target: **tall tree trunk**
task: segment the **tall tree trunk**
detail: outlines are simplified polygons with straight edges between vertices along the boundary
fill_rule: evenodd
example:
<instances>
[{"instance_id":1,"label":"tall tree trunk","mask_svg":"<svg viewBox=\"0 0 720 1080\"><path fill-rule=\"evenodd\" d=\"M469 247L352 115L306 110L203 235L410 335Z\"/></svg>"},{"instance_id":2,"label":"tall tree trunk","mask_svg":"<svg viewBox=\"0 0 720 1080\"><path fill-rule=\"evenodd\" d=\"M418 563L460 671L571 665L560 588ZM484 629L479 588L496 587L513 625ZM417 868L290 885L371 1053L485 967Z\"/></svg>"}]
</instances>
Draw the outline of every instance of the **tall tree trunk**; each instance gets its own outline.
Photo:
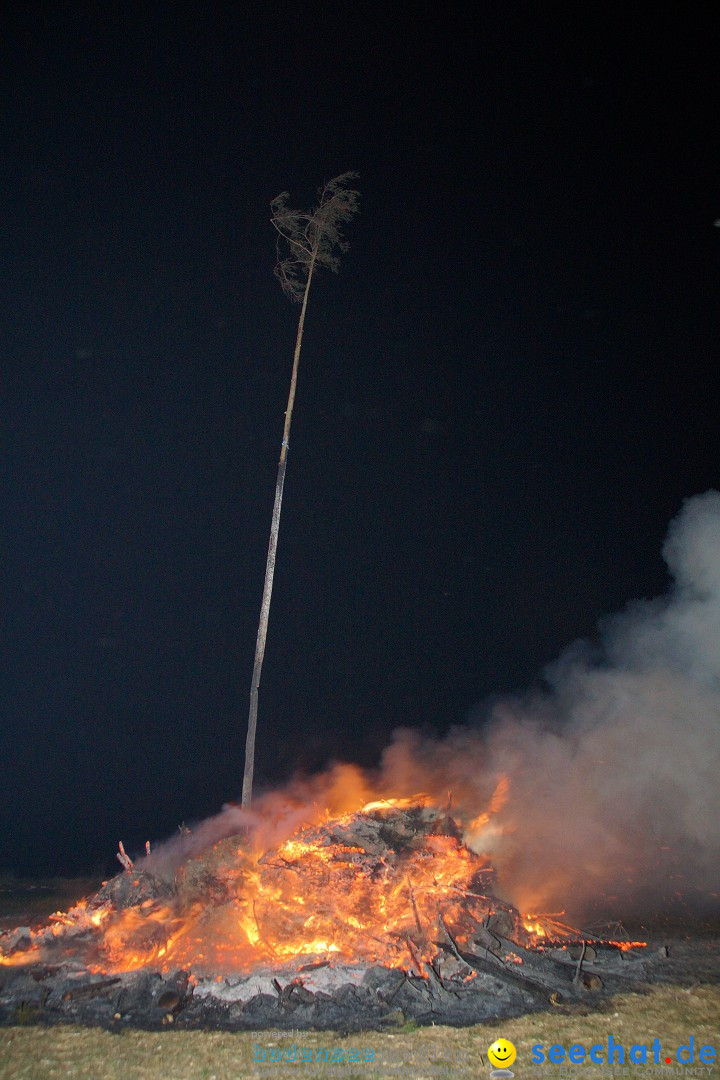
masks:
<instances>
[{"instance_id":1,"label":"tall tree trunk","mask_svg":"<svg viewBox=\"0 0 720 1080\"><path fill-rule=\"evenodd\" d=\"M273 584L281 510L289 444L289 436L295 397L298 369L307 304L315 262L315 250L309 261L307 278L298 325L290 387L279 461L262 600L261 605L252 678L242 794L242 807L247 808L251 806L254 771L254 760L259 688L264 657Z\"/></svg>"}]
</instances>

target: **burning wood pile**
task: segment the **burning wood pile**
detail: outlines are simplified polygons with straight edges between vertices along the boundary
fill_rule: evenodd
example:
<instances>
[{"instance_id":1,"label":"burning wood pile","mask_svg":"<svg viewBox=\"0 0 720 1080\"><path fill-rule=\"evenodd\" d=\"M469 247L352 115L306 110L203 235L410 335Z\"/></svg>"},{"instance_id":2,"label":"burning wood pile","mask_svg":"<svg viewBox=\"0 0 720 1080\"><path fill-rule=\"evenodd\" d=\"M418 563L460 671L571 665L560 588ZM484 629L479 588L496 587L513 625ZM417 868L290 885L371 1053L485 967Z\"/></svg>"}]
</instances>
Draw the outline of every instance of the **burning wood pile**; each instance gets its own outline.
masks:
<instances>
[{"instance_id":1,"label":"burning wood pile","mask_svg":"<svg viewBox=\"0 0 720 1080\"><path fill-rule=\"evenodd\" d=\"M44 1019L76 1018L91 1022L212 1024L235 1027L374 1027L403 1016L426 1022L466 1023L525 1012L606 988L612 990L645 977L640 943L599 942L547 917L526 918L493 895L493 867L463 843L461 827L449 811L417 799L369 803L359 811L299 829L283 842L263 852L254 851L247 835L229 837L169 870L153 853L134 866L121 847L125 870L88 900L36 929L22 928L0 936L0 1018L10 1019L19 1002Z\"/></svg>"}]
</instances>

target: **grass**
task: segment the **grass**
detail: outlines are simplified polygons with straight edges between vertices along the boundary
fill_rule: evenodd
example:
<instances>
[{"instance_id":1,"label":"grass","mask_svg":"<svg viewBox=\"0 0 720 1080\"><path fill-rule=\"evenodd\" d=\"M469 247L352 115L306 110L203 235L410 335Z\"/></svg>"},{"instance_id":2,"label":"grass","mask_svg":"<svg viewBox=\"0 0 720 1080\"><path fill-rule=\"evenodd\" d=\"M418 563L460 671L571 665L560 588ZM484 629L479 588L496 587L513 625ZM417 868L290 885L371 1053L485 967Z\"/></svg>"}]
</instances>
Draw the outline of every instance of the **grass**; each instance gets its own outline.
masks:
<instances>
[{"instance_id":1,"label":"grass","mask_svg":"<svg viewBox=\"0 0 720 1080\"><path fill-rule=\"evenodd\" d=\"M502 1023L459 1029L435 1027L347 1036L318 1032L300 1032L295 1039L298 1049L342 1049L346 1058L350 1049L374 1050L374 1062L362 1064L259 1064L253 1061L253 1046L287 1053L293 1039L273 1033L172 1031L148 1032L124 1029L118 1033L78 1027L12 1027L0 1029L0 1077L16 1080L63 1077L99 1080L228 1080L237 1078L335 1076L348 1080L367 1077L421 1080L442 1076L462 1080L490 1075L486 1054L488 1045L501 1035L515 1044L518 1056L513 1068L517 1080L528 1080L609 1075L599 1067L549 1065L540 1069L531 1062L530 1052L532 1045L606 1045L609 1033L628 1050L635 1043L650 1045L659 1037L664 1057L671 1056L674 1064L660 1070L668 1079L677 1075L676 1050L694 1036L696 1049L708 1043L720 1051L720 986L673 987L663 985L643 995L622 995L602 1001L599 1009L555 1010ZM656 1067L627 1065L615 1069L617 1076L656 1076ZM710 1075L697 1070L699 1078Z\"/></svg>"}]
</instances>

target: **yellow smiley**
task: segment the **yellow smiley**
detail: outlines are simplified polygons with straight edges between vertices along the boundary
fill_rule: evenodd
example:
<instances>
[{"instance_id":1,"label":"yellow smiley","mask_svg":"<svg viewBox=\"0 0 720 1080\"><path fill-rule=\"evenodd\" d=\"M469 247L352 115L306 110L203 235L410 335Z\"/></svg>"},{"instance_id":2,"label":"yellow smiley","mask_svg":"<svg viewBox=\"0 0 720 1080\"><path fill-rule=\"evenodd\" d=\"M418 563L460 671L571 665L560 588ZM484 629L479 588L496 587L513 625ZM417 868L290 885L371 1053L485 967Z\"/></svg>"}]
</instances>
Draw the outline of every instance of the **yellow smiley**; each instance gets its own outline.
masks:
<instances>
[{"instance_id":1,"label":"yellow smiley","mask_svg":"<svg viewBox=\"0 0 720 1080\"><path fill-rule=\"evenodd\" d=\"M493 1066L500 1068L510 1067L516 1059L516 1050L513 1044L506 1039L500 1038L488 1047L488 1059Z\"/></svg>"}]
</instances>

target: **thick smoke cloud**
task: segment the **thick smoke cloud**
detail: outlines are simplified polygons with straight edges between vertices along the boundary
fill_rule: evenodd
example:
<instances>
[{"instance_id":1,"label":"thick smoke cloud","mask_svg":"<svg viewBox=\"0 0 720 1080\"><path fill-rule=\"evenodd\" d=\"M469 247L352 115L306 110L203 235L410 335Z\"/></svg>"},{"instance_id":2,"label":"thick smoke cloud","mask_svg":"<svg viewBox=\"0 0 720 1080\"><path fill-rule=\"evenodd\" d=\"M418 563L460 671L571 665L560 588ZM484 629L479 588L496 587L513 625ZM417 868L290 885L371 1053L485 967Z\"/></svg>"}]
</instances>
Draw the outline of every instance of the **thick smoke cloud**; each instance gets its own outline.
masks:
<instances>
[{"instance_id":1,"label":"thick smoke cloud","mask_svg":"<svg viewBox=\"0 0 720 1080\"><path fill-rule=\"evenodd\" d=\"M490 853L498 872L499 890L525 911L564 907L579 915L591 912L650 915L686 905L720 909L720 493L712 491L688 500L670 527L663 553L675 582L666 598L636 604L603 624L600 650L575 644L546 673L546 692L497 703L482 731L456 730L443 742L427 744L401 732L385 757L385 772L407 790L431 774L435 787L453 789L468 811L486 804L501 773L510 777L508 799L488 824L467 828L470 845Z\"/></svg>"}]
</instances>

